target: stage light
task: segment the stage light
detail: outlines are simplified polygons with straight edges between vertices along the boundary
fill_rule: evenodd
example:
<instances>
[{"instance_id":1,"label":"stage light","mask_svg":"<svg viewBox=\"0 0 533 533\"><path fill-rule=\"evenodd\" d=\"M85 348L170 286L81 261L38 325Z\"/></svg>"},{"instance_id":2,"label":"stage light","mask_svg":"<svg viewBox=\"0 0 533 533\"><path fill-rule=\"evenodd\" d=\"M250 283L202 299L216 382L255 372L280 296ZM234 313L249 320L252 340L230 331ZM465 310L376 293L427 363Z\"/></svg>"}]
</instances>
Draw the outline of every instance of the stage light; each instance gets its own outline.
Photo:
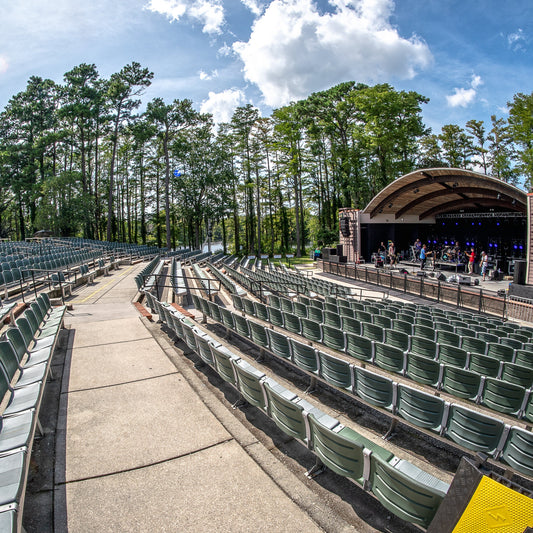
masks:
<instances>
[{"instance_id":1,"label":"stage light","mask_svg":"<svg viewBox=\"0 0 533 533\"><path fill-rule=\"evenodd\" d=\"M436 244L438 242L435 240L434 239L433 244Z\"/></svg>"},{"instance_id":2,"label":"stage light","mask_svg":"<svg viewBox=\"0 0 533 533\"><path fill-rule=\"evenodd\" d=\"M458 222L455 222L456 227L458 224Z\"/></svg>"},{"instance_id":3,"label":"stage light","mask_svg":"<svg viewBox=\"0 0 533 533\"><path fill-rule=\"evenodd\" d=\"M473 223L472 221L472 225L475 225L474 221Z\"/></svg>"},{"instance_id":4,"label":"stage light","mask_svg":"<svg viewBox=\"0 0 533 533\"><path fill-rule=\"evenodd\" d=\"M519 245L519 249L522 250L523 250L523 246L521 245Z\"/></svg>"},{"instance_id":5,"label":"stage light","mask_svg":"<svg viewBox=\"0 0 533 533\"><path fill-rule=\"evenodd\" d=\"M495 243L494 246L496 248L499 246Z\"/></svg>"},{"instance_id":6,"label":"stage light","mask_svg":"<svg viewBox=\"0 0 533 533\"><path fill-rule=\"evenodd\" d=\"M496 222L496 225L499 226L500 224L500 222Z\"/></svg>"},{"instance_id":7,"label":"stage light","mask_svg":"<svg viewBox=\"0 0 533 533\"><path fill-rule=\"evenodd\" d=\"M493 244L491 243L489 243L489 247L492 248L493 246Z\"/></svg>"},{"instance_id":8,"label":"stage light","mask_svg":"<svg viewBox=\"0 0 533 533\"><path fill-rule=\"evenodd\" d=\"M518 246L515 244L513 247L515 250L518 249Z\"/></svg>"},{"instance_id":9,"label":"stage light","mask_svg":"<svg viewBox=\"0 0 533 533\"><path fill-rule=\"evenodd\" d=\"M442 222L443 227L445 224L445 222Z\"/></svg>"},{"instance_id":10,"label":"stage light","mask_svg":"<svg viewBox=\"0 0 533 533\"><path fill-rule=\"evenodd\" d=\"M445 245L449 244L448 243L447 239L445 242Z\"/></svg>"},{"instance_id":11,"label":"stage light","mask_svg":"<svg viewBox=\"0 0 533 533\"><path fill-rule=\"evenodd\" d=\"M482 223L480 222L478 224L480 227Z\"/></svg>"}]
</instances>

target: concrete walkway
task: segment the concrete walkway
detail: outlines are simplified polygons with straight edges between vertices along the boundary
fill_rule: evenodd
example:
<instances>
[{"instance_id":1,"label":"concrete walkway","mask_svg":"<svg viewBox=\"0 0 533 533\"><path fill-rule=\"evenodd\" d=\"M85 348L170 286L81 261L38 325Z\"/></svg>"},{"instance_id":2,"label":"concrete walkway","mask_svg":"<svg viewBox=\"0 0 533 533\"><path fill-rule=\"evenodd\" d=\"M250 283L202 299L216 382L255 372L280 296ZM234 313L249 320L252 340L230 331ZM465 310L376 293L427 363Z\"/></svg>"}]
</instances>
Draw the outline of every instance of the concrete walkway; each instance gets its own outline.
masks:
<instances>
[{"instance_id":1,"label":"concrete walkway","mask_svg":"<svg viewBox=\"0 0 533 533\"><path fill-rule=\"evenodd\" d=\"M304 532L349 530L332 517L316 519L326 512L318 498L294 475L275 460L262 444L217 400L203 390L189 362L175 363L176 349L164 334L154 335L150 325L131 304L137 292L133 277L145 265L125 266L77 292L65 322L70 331L65 361L57 430L54 490L54 532L89 532L228 532L251 531Z\"/></svg>"}]
</instances>

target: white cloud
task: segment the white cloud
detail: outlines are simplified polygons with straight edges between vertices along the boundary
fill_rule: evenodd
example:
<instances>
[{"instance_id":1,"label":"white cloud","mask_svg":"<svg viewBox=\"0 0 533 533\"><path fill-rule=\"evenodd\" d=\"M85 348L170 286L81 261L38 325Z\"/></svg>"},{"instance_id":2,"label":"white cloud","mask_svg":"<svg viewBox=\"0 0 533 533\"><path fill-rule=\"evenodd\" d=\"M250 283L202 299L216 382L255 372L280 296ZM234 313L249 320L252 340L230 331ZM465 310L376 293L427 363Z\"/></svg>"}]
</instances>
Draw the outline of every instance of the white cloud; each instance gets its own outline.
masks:
<instances>
[{"instance_id":1,"label":"white cloud","mask_svg":"<svg viewBox=\"0 0 533 533\"><path fill-rule=\"evenodd\" d=\"M203 32L211 34L219 34L224 23L224 11L220 0L149 0L145 8L153 12L165 15L172 21L179 21L182 17L187 16L198 21L203 24Z\"/></svg>"},{"instance_id":2,"label":"white cloud","mask_svg":"<svg viewBox=\"0 0 533 533\"><path fill-rule=\"evenodd\" d=\"M233 50L231 46L227 45L227 43L224 43L224 45L218 49L217 53L219 56L226 57L233 55Z\"/></svg>"},{"instance_id":3,"label":"white cloud","mask_svg":"<svg viewBox=\"0 0 533 533\"><path fill-rule=\"evenodd\" d=\"M0 75L8 71L9 65L8 61L6 57L2 55L0 55Z\"/></svg>"},{"instance_id":4,"label":"white cloud","mask_svg":"<svg viewBox=\"0 0 533 533\"><path fill-rule=\"evenodd\" d=\"M205 81L209 81L213 79L218 77L218 72L215 68L210 74L202 70L199 71L199 76L200 80Z\"/></svg>"},{"instance_id":5,"label":"white cloud","mask_svg":"<svg viewBox=\"0 0 533 533\"><path fill-rule=\"evenodd\" d=\"M258 17L257 16L261 15L264 9L264 4L259 0L241 0L242 4L250 10L254 16Z\"/></svg>"},{"instance_id":6,"label":"white cloud","mask_svg":"<svg viewBox=\"0 0 533 533\"><path fill-rule=\"evenodd\" d=\"M526 36L525 36L523 31L520 27L516 32L512 33L507 36L507 42L509 47L514 51L525 51L525 45L527 42Z\"/></svg>"},{"instance_id":7,"label":"white cloud","mask_svg":"<svg viewBox=\"0 0 533 533\"><path fill-rule=\"evenodd\" d=\"M244 63L243 71L246 79L256 84L262 92L266 105L277 106L308 96L311 92L324 89L342 81L351 80L369 83L414 77L418 69L426 67L431 61L431 54L426 44L414 36L409 39L402 38L389 21L394 5L393 0L329 0L333 13L320 13L312 0L274 0L260 17L254 22L248 42L235 42L232 47Z\"/></svg>"},{"instance_id":8,"label":"white cloud","mask_svg":"<svg viewBox=\"0 0 533 533\"><path fill-rule=\"evenodd\" d=\"M212 114L215 123L228 122L230 121L234 111L236 108L246 103L246 98L244 93L241 89L231 88L218 93L212 92L208 92L208 99L202 102L200 109L202 113L208 113Z\"/></svg>"},{"instance_id":9,"label":"white cloud","mask_svg":"<svg viewBox=\"0 0 533 533\"><path fill-rule=\"evenodd\" d=\"M450 107L466 107L474 101L476 97L477 93L477 88L484 83L479 75L473 75L469 88L454 88L454 93L451 95L447 95L446 98L447 102Z\"/></svg>"}]
</instances>

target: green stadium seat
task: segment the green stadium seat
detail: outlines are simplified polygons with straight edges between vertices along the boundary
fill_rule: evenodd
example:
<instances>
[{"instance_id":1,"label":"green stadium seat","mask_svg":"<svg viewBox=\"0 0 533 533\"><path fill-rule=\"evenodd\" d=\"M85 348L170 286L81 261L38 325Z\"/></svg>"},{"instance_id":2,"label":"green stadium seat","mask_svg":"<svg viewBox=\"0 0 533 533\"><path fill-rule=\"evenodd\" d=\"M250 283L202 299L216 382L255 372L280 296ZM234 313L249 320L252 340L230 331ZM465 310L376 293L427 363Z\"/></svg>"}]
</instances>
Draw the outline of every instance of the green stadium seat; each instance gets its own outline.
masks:
<instances>
[{"instance_id":1,"label":"green stadium seat","mask_svg":"<svg viewBox=\"0 0 533 533\"><path fill-rule=\"evenodd\" d=\"M275 326L283 328L284 326L284 313L280 310L276 308L270 306L269 311L269 316L271 324Z\"/></svg>"},{"instance_id":2,"label":"green stadium seat","mask_svg":"<svg viewBox=\"0 0 533 533\"><path fill-rule=\"evenodd\" d=\"M456 347L460 347L461 343L461 336L456 333L439 329L436 332L436 341L440 344L448 345Z\"/></svg>"},{"instance_id":3,"label":"green stadium seat","mask_svg":"<svg viewBox=\"0 0 533 533\"><path fill-rule=\"evenodd\" d=\"M467 352L480 354L485 355L487 351L487 344L484 340L466 336L462 335L462 341L460 347L467 351Z\"/></svg>"},{"instance_id":4,"label":"green stadium seat","mask_svg":"<svg viewBox=\"0 0 533 533\"><path fill-rule=\"evenodd\" d=\"M363 361L372 362L374 357L374 343L370 339L351 333L345 333L346 341L346 347L345 352L350 356Z\"/></svg>"},{"instance_id":5,"label":"green stadium seat","mask_svg":"<svg viewBox=\"0 0 533 533\"><path fill-rule=\"evenodd\" d=\"M240 359L228 349L223 346L216 347L212 345L211 350L217 372L223 380L231 384L236 387L237 383L236 375L232 361L236 361Z\"/></svg>"},{"instance_id":6,"label":"green stadium seat","mask_svg":"<svg viewBox=\"0 0 533 533\"><path fill-rule=\"evenodd\" d=\"M408 334L398 331L391 329L384 329L384 342L389 345L402 350L403 351L408 351L410 348L411 338Z\"/></svg>"},{"instance_id":7,"label":"green stadium seat","mask_svg":"<svg viewBox=\"0 0 533 533\"><path fill-rule=\"evenodd\" d=\"M270 320L268 307L264 304L260 302L254 302L254 305L255 315L257 318L266 322L269 322Z\"/></svg>"},{"instance_id":8,"label":"green stadium seat","mask_svg":"<svg viewBox=\"0 0 533 533\"><path fill-rule=\"evenodd\" d=\"M501 366L500 379L529 389L533 386L533 366L525 366L518 364L507 362L503 362Z\"/></svg>"},{"instance_id":9,"label":"green stadium seat","mask_svg":"<svg viewBox=\"0 0 533 533\"><path fill-rule=\"evenodd\" d=\"M444 366L443 370L441 387L443 391L456 397L475 401L479 399L481 392L481 376L474 372L460 368L451 366Z\"/></svg>"},{"instance_id":10,"label":"green stadium seat","mask_svg":"<svg viewBox=\"0 0 533 533\"><path fill-rule=\"evenodd\" d=\"M410 353L416 354L430 359L436 359L438 352L438 346L436 342L432 340L419 336L412 335L411 342Z\"/></svg>"},{"instance_id":11,"label":"green stadium seat","mask_svg":"<svg viewBox=\"0 0 533 533\"><path fill-rule=\"evenodd\" d=\"M267 329L267 333L269 337L270 349L273 354L284 359L291 360L292 356L291 346L288 337L284 334L271 329Z\"/></svg>"},{"instance_id":12,"label":"green stadium seat","mask_svg":"<svg viewBox=\"0 0 533 533\"><path fill-rule=\"evenodd\" d=\"M318 373L318 358L316 350L311 346L290 338L290 340L294 363L300 368L312 373Z\"/></svg>"},{"instance_id":13,"label":"green stadium seat","mask_svg":"<svg viewBox=\"0 0 533 533\"><path fill-rule=\"evenodd\" d=\"M524 387L498 379L488 377L484 380L484 384L481 399L481 404L496 411L514 416L521 416L526 390Z\"/></svg>"},{"instance_id":14,"label":"green stadium seat","mask_svg":"<svg viewBox=\"0 0 533 533\"><path fill-rule=\"evenodd\" d=\"M392 412L395 407L394 388L393 381L389 378L359 367L355 367L355 393L365 401L370 404Z\"/></svg>"},{"instance_id":15,"label":"green stadium seat","mask_svg":"<svg viewBox=\"0 0 533 533\"><path fill-rule=\"evenodd\" d=\"M353 393L353 367L346 361L324 352L318 350L318 356L320 364L319 375L329 384Z\"/></svg>"},{"instance_id":16,"label":"green stadium seat","mask_svg":"<svg viewBox=\"0 0 533 533\"><path fill-rule=\"evenodd\" d=\"M415 426L430 430L436 433L440 433L445 425L444 415L445 411L445 403L443 399L438 397L400 383L398 387L397 414Z\"/></svg>"},{"instance_id":17,"label":"green stadium seat","mask_svg":"<svg viewBox=\"0 0 533 533\"><path fill-rule=\"evenodd\" d=\"M307 318L300 318L301 328L301 335L306 339L310 341L317 342L322 342L323 338L323 333L321 324Z\"/></svg>"},{"instance_id":18,"label":"green stadium seat","mask_svg":"<svg viewBox=\"0 0 533 533\"><path fill-rule=\"evenodd\" d=\"M481 375L481 376L492 377L498 377L500 370L500 360L487 355L483 355L475 353L471 353L470 356L469 366L468 369Z\"/></svg>"},{"instance_id":19,"label":"green stadium seat","mask_svg":"<svg viewBox=\"0 0 533 533\"><path fill-rule=\"evenodd\" d=\"M301 334L301 323L300 318L296 316L291 312L282 311L283 316L284 326L287 331L298 334Z\"/></svg>"},{"instance_id":20,"label":"green stadium seat","mask_svg":"<svg viewBox=\"0 0 533 533\"><path fill-rule=\"evenodd\" d=\"M507 438L501 454L499 458L500 461L510 466L519 472L533 478L533 432L517 427L512 427Z\"/></svg>"},{"instance_id":21,"label":"green stadium seat","mask_svg":"<svg viewBox=\"0 0 533 533\"><path fill-rule=\"evenodd\" d=\"M404 375L406 370L407 359L406 352L384 343L378 342L374 342L374 358L373 363L383 369L393 373Z\"/></svg>"},{"instance_id":22,"label":"green stadium seat","mask_svg":"<svg viewBox=\"0 0 533 533\"><path fill-rule=\"evenodd\" d=\"M466 368L468 364L469 358L467 351L454 345L443 344L439 344L438 355L438 359L440 363L446 366L449 365L461 368Z\"/></svg>"},{"instance_id":23,"label":"green stadium seat","mask_svg":"<svg viewBox=\"0 0 533 533\"><path fill-rule=\"evenodd\" d=\"M323 338L322 342L327 346L332 349L340 351L344 351L346 347L346 341L344 332L341 329L323 324L322 326Z\"/></svg>"},{"instance_id":24,"label":"green stadium seat","mask_svg":"<svg viewBox=\"0 0 533 533\"><path fill-rule=\"evenodd\" d=\"M237 388L245 400L252 405L266 411L267 405L265 395L262 388L261 381L265 378L265 374L254 367L242 359L233 362L233 366L237 377Z\"/></svg>"},{"instance_id":25,"label":"green stadium seat","mask_svg":"<svg viewBox=\"0 0 533 533\"><path fill-rule=\"evenodd\" d=\"M261 324L251 321L249 321L250 335L251 340L258 346L262 348L268 349L270 348L269 339L265 326Z\"/></svg>"},{"instance_id":26,"label":"green stadium seat","mask_svg":"<svg viewBox=\"0 0 533 533\"><path fill-rule=\"evenodd\" d=\"M433 359L409 352L407 355L407 368L406 375L411 379L419 383L435 387L439 387L441 383L443 366Z\"/></svg>"},{"instance_id":27,"label":"green stadium seat","mask_svg":"<svg viewBox=\"0 0 533 533\"><path fill-rule=\"evenodd\" d=\"M234 313L233 318L235 326L235 332L244 337L249 338L250 336L250 330L249 321L244 317L240 315Z\"/></svg>"},{"instance_id":28,"label":"green stadium seat","mask_svg":"<svg viewBox=\"0 0 533 533\"><path fill-rule=\"evenodd\" d=\"M342 319L342 328L345 333L352 333L357 335L361 335L361 323L358 319L345 316Z\"/></svg>"},{"instance_id":29,"label":"green stadium seat","mask_svg":"<svg viewBox=\"0 0 533 533\"><path fill-rule=\"evenodd\" d=\"M488 343L486 355L493 357L501 361L505 361L512 362L514 359L514 349L513 347L491 342L492 343Z\"/></svg>"},{"instance_id":30,"label":"green stadium seat","mask_svg":"<svg viewBox=\"0 0 533 533\"><path fill-rule=\"evenodd\" d=\"M361 335L373 341L379 342L383 342L384 338L384 330L381 326L371 323L362 321L361 324Z\"/></svg>"}]
</instances>

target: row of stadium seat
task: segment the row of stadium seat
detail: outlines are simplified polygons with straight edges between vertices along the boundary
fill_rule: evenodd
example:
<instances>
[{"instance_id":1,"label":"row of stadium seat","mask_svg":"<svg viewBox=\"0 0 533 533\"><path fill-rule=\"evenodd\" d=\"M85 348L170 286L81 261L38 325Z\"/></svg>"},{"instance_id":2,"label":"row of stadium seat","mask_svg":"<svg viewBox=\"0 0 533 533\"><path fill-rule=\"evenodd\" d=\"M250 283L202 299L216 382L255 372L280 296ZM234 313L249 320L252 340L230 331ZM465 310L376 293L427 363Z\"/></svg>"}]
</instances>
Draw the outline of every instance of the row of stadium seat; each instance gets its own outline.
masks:
<instances>
[{"instance_id":1,"label":"row of stadium seat","mask_svg":"<svg viewBox=\"0 0 533 533\"><path fill-rule=\"evenodd\" d=\"M392 379L315 348L306 343L290 337L193 294L193 301L200 311L228 329L250 340L260 348L290 362L310 375L389 413L397 416L414 426L431 432L475 452L482 452L511 466L523 474L533 477L533 434L521 427L508 425L502 420L456 403L447 402L440 397L397 382ZM468 382L463 386L457 370L419 356L409 356L406 375L414 379L413 372L427 373L425 365L433 362L444 376L448 393L468 388ZM508 383L487 377L483 382L482 402L488 406L504 404ZM359 337L364 343L359 347L370 354L366 360L388 370L389 347L383 343L383 353L376 356L383 361L372 358L372 341ZM530 394L526 410L526 418L533 421L533 399ZM479 385L474 394L479 394Z\"/></svg>"}]
</instances>

